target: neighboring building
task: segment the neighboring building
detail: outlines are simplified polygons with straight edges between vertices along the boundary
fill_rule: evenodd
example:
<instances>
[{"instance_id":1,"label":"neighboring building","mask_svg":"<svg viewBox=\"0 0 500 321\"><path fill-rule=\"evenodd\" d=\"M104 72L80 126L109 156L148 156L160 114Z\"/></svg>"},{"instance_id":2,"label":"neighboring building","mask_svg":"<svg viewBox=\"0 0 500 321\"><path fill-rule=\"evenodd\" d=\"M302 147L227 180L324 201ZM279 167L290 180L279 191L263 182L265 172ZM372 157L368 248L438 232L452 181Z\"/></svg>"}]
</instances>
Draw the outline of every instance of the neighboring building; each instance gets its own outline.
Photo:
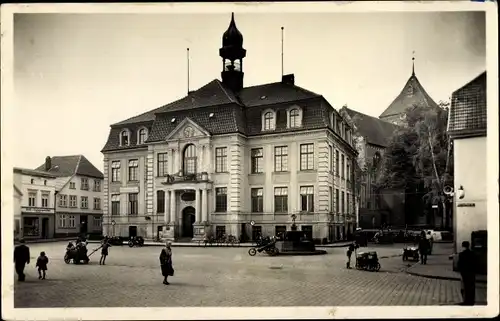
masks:
<instances>
[{"instance_id":1,"label":"neighboring building","mask_svg":"<svg viewBox=\"0 0 500 321\"><path fill-rule=\"evenodd\" d=\"M43 171L19 168L13 168L14 178L14 223L15 237L29 239L51 238L54 236L55 224L54 209L55 199L55 176Z\"/></svg>"},{"instance_id":2,"label":"neighboring building","mask_svg":"<svg viewBox=\"0 0 500 321\"><path fill-rule=\"evenodd\" d=\"M429 108L437 108L438 106L425 90L418 79L415 74L415 69L413 64L412 73L399 95L394 100L379 117L380 119L393 124L403 126L405 125L406 111L407 109L416 105Z\"/></svg>"},{"instance_id":3,"label":"neighboring building","mask_svg":"<svg viewBox=\"0 0 500 321\"><path fill-rule=\"evenodd\" d=\"M113 125L104 148L104 233L126 236L139 235L153 237L201 239L204 234L228 234L252 239L257 233L272 235L291 228L294 213L297 227L313 238L334 240L345 238L355 227L353 167L357 153L352 145L351 129L338 113L322 96L296 86L293 75L284 75L281 82L249 87L243 87L242 59L246 56L242 35L236 27L233 15L229 28L223 36L220 52L223 62L222 81L214 80L177 101Z\"/></svg>"},{"instance_id":4,"label":"neighboring building","mask_svg":"<svg viewBox=\"0 0 500 321\"><path fill-rule=\"evenodd\" d=\"M355 111L344 106L339 112L350 125L353 129L353 138L356 144L356 148L358 152L357 165L364 174L359 177L360 186L357 192L359 199L358 219L360 228L378 228L383 225L401 226L405 226L404 195L404 191L398 190L386 190L377 191L374 184L382 168L381 163L385 150L388 146L392 137L398 126L359 112Z\"/></svg>"},{"instance_id":5,"label":"neighboring building","mask_svg":"<svg viewBox=\"0 0 500 321\"><path fill-rule=\"evenodd\" d=\"M43 171L55 176L55 187L57 195L55 231L54 237L62 237L80 234L95 234L102 235L103 199L102 187L103 185L103 174L87 159L82 155L74 155L72 156L65 156L47 157L45 163L37 168L38 171Z\"/></svg>"},{"instance_id":6,"label":"neighboring building","mask_svg":"<svg viewBox=\"0 0 500 321\"><path fill-rule=\"evenodd\" d=\"M486 71L453 93L448 125L448 132L453 143L454 159L454 189L455 205L453 218L456 251L459 251L462 241L471 241L471 232L478 230L487 230L487 176L486 172L487 164L487 116L486 93ZM463 193L463 198L460 198L459 193Z\"/></svg>"}]
</instances>

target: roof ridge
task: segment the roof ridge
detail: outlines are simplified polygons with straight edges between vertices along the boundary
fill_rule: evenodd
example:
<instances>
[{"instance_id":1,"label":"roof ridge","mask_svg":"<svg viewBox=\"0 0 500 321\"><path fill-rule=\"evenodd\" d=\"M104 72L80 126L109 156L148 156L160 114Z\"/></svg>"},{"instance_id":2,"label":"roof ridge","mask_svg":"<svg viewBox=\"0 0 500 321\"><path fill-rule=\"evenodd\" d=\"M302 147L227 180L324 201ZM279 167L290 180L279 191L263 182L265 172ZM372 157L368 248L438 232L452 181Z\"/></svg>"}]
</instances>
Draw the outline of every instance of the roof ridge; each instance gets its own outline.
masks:
<instances>
[{"instance_id":1,"label":"roof ridge","mask_svg":"<svg viewBox=\"0 0 500 321\"><path fill-rule=\"evenodd\" d=\"M77 164L73 174L74 174L74 175L78 173L78 171L83 155L78 155L80 156L77 162Z\"/></svg>"},{"instance_id":2,"label":"roof ridge","mask_svg":"<svg viewBox=\"0 0 500 321\"><path fill-rule=\"evenodd\" d=\"M453 93L457 92L467 86L471 84L475 81L476 81L481 77L484 75L486 75L487 71L486 70L482 72L474 78L463 85L459 88L455 90L452 94L455 94Z\"/></svg>"}]
</instances>

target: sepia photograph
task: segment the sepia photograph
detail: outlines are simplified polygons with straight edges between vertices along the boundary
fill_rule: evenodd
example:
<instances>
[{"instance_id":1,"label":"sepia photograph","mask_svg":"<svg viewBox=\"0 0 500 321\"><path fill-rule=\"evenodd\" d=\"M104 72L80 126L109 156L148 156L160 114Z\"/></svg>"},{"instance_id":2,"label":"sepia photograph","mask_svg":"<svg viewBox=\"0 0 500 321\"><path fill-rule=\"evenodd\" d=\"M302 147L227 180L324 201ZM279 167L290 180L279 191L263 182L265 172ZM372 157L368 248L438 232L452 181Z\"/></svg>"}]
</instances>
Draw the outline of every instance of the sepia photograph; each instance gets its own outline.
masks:
<instances>
[{"instance_id":1,"label":"sepia photograph","mask_svg":"<svg viewBox=\"0 0 500 321\"><path fill-rule=\"evenodd\" d=\"M330 318L428 316L493 316L498 314L498 69L496 3L471 3L439 5L365 2L340 6L330 3L263 4L87 5L2 5L2 275L3 319L151 319ZM203 308L218 308L218 314Z\"/></svg>"}]
</instances>

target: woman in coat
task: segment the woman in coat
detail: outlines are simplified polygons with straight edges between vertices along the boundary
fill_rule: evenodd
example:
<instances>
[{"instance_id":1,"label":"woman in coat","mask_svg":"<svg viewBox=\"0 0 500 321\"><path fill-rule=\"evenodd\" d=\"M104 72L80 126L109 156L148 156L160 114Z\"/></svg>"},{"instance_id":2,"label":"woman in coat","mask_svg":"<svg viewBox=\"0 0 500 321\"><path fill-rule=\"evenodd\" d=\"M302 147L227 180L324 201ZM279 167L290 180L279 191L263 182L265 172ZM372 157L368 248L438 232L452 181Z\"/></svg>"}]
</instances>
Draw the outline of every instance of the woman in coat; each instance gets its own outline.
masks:
<instances>
[{"instance_id":1,"label":"woman in coat","mask_svg":"<svg viewBox=\"0 0 500 321\"><path fill-rule=\"evenodd\" d=\"M168 276L173 276L174 274L174 270L172 264L172 256L171 243L167 241L166 247L162 249L160 256L160 261L162 274L164 278L163 284L167 285L169 284L168 280Z\"/></svg>"}]
</instances>

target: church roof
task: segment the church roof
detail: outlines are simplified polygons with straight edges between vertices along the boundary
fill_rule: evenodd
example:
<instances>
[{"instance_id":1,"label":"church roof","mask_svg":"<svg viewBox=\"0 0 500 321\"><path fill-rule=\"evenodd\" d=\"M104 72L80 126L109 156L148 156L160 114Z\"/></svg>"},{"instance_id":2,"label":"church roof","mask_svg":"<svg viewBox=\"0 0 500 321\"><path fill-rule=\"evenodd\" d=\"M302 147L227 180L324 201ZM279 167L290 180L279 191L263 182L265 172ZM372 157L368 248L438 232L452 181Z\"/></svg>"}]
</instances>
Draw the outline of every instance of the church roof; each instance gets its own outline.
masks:
<instances>
[{"instance_id":1,"label":"church roof","mask_svg":"<svg viewBox=\"0 0 500 321\"><path fill-rule=\"evenodd\" d=\"M348 108L347 107L343 107L351 119L355 126L359 134L366 138L367 143L376 145L384 147L387 147L392 136L395 130L399 128L398 126L393 124L368 115L359 112Z\"/></svg>"},{"instance_id":2,"label":"church roof","mask_svg":"<svg viewBox=\"0 0 500 321\"><path fill-rule=\"evenodd\" d=\"M404 113L408 108L415 105L419 105L425 107L433 108L438 106L425 90L414 73L412 73L411 77L410 77L400 93L383 113L378 117L383 118L395 115L399 115Z\"/></svg>"},{"instance_id":3,"label":"church roof","mask_svg":"<svg viewBox=\"0 0 500 321\"><path fill-rule=\"evenodd\" d=\"M104 177L103 173L94 166L85 156L81 155L72 155L70 156L57 156L51 157L51 167L47 172L45 169L45 163L36 168L36 171L42 171L53 175L57 177L65 177L75 175L79 175L91 177L96 178L102 178Z\"/></svg>"},{"instance_id":4,"label":"church roof","mask_svg":"<svg viewBox=\"0 0 500 321\"><path fill-rule=\"evenodd\" d=\"M454 92L453 91L448 126L448 131L452 133L469 133L474 132L486 135L487 123L486 83L486 71L465 85Z\"/></svg>"}]
</instances>

